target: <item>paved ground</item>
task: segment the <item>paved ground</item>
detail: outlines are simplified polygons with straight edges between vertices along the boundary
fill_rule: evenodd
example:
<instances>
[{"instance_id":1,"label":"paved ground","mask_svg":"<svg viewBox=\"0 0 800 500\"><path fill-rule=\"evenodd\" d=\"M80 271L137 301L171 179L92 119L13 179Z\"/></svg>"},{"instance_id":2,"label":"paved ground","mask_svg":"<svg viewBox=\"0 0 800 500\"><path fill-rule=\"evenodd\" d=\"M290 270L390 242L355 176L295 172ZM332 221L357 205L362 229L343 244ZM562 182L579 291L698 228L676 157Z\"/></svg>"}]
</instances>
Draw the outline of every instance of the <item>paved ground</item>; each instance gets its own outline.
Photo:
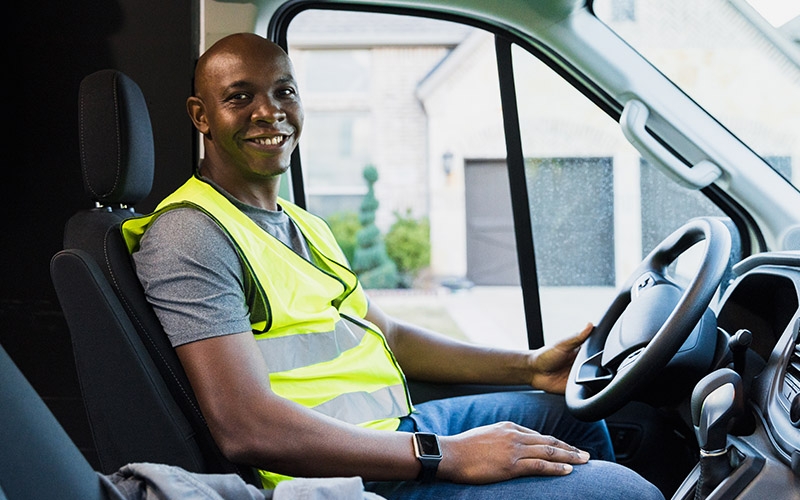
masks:
<instances>
[{"instance_id":1,"label":"paved ground","mask_svg":"<svg viewBox=\"0 0 800 500\"><path fill-rule=\"evenodd\" d=\"M373 290L368 292L372 300L388 313L393 315L452 336L497 347L527 348L527 341L521 292L518 287L474 287L470 289L451 291L445 288L430 291L410 290ZM588 322L597 322L613 298L614 290L609 288L593 287L556 287L541 289L542 308L545 312L544 319L545 336L548 343L579 330Z\"/></svg>"}]
</instances>

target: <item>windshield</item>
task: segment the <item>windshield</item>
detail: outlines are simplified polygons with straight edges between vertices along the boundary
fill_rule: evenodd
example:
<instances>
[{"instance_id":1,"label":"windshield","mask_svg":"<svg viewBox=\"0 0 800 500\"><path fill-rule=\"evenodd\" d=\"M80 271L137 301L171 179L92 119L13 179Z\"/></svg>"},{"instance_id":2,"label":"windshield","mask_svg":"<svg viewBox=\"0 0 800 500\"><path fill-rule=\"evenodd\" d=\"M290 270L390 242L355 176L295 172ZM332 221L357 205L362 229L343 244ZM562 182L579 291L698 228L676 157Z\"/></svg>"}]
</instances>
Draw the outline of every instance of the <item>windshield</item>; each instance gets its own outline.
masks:
<instances>
[{"instance_id":1,"label":"windshield","mask_svg":"<svg viewBox=\"0 0 800 500\"><path fill-rule=\"evenodd\" d=\"M634 0L594 0L593 7L595 14L670 79L793 184L800 187L800 2L789 0L694 0L690 9L676 7L673 2L642 2Z\"/></svg>"}]
</instances>

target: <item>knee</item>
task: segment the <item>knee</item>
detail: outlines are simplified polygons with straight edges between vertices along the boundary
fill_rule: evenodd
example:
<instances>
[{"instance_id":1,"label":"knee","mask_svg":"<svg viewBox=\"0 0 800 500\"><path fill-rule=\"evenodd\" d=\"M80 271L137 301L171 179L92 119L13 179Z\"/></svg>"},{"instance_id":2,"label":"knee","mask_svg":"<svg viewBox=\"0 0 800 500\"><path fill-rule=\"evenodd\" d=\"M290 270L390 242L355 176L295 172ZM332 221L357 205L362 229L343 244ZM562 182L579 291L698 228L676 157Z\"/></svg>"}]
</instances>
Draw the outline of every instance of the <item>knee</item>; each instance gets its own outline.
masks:
<instances>
[{"instance_id":1,"label":"knee","mask_svg":"<svg viewBox=\"0 0 800 500\"><path fill-rule=\"evenodd\" d=\"M664 496L658 488L634 471L618 464L597 460L593 460L586 464L575 468L572 473L576 475L574 479L579 480L584 491L580 498L592 499L617 500L635 499L640 500L664 500Z\"/></svg>"}]
</instances>

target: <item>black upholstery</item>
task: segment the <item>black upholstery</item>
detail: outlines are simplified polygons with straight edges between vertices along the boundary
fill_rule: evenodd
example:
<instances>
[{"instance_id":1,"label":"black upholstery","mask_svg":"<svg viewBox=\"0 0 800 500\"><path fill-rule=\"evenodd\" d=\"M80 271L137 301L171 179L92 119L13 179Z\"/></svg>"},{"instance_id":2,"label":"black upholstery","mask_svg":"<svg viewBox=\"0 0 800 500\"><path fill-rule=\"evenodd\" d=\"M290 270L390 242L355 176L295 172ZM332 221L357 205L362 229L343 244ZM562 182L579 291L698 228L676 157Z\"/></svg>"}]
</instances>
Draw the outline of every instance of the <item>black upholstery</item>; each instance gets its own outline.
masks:
<instances>
[{"instance_id":1,"label":"black upholstery","mask_svg":"<svg viewBox=\"0 0 800 500\"><path fill-rule=\"evenodd\" d=\"M81 83L79 94L79 134L81 162L85 191L92 200L104 205L126 204L133 206L149 194L151 189L154 169L154 150L150 119L144 96L136 83L125 75L115 70L101 70L85 77Z\"/></svg>"},{"instance_id":2,"label":"black upholstery","mask_svg":"<svg viewBox=\"0 0 800 500\"><path fill-rule=\"evenodd\" d=\"M119 222L136 214L132 207L149 193L152 184L154 161L152 132L145 100L137 84L119 71L103 70L87 76L80 85L79 117L81 161L85 190L96 206L76 214L66 223L63 250L54 256L51 263L51 276L70 331L78 376L101 471L110 474L127 463L144 461L176 465L193 472L237 472L250 482L257 484L252 469L236 466L225 459L212 439L181 365L145 297L119 229Z\"/></svg>"},{"instance_id":3,"label":"black upholstery","mask_svg":"<svg viewBox=\"0 0 800 500\"><path fill-rule=\"evenodd\" d=\"M47 407L13 362L4 349L0 346L0 451L0 498L20 499L27 498L45 499L50 498L78 498L86 500L98 500L107 498L97 475Z\"/></svg>"}]
</instances>

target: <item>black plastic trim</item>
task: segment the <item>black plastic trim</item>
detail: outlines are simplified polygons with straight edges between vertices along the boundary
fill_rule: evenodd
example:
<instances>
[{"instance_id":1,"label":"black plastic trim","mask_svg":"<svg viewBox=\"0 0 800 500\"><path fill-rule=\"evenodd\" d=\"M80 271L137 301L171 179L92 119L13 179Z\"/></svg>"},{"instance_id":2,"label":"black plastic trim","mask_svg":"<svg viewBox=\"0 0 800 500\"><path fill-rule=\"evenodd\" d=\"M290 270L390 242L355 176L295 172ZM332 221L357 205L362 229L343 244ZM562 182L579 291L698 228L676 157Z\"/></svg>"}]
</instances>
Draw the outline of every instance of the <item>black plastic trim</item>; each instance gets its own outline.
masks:
<instances>
[{"instance_id":1,"label":"black plastic trim","mask_svg":"<svg viewBox=\"0 0 800 500\"><path fill-rule=\"evenodd\" d=\"M721 482L711 493L708 498L732 499L737 497L749 485L762 469L766 461L763 455L744 441L731 436L729 437L730 447L729 453L733 455L732 460L736 466L732 473ZM700 477L700 467L699 462L673 496L671 500L691 500L695 498L695 491L697 482Z\"/></svg>"},{"instance_id":2,"label":"black plastic trim","mask_svg":"<svg viewBox=\"0 0 800 500\"><path fill-rule=\"evenodd\" d=\"M495 44L507 154L507 165L514 223L518 262L526 320L529 349L544 346L544 339L535 255L535 249L525 171L525 163L520 132L513 68L511 42L497 35L495 39Z\"/></svg>"}]
</instances>

